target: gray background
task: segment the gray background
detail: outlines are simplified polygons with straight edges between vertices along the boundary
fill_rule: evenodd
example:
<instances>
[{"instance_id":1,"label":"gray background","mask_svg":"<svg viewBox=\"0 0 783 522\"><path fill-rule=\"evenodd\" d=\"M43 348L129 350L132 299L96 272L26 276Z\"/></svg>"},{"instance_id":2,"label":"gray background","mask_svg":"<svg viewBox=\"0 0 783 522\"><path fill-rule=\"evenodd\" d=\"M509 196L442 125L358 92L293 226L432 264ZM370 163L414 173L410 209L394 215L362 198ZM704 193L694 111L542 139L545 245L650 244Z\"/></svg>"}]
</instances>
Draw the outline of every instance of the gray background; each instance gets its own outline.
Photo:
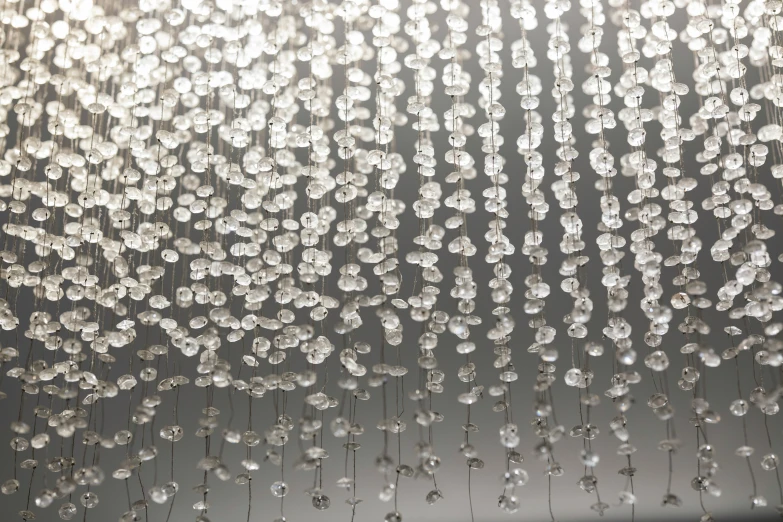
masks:
<instances>
[{"instance_id":1,"label":"gray background","mask_svg":"<svg viewBox=\"0 0 783 522\"><path fill-rule=\"evenodd\" d=\"M684 447L676 457L673 490L684 499L681 509L660 507L667 477L667 456L655 447L666 436L664 424L656 419L645 403L653 388L641 358L647 353L642 338L647 325L638 307L643 291L629 254L623 268L634 276L625 316L634 327L634 345L640 355L636 368L645 379L632 390L638 402L628 415L632 443L640 449L634 457L637 520L698 520L701 513L697 493L688 485L696 473L696 433L688 423L690 395L673 386L684 358L677 353L684 340L675 327L684 315L678 312L662 347L671 357L672 399L678 411L676 426ZM528 260L518 251L511 260L515 292L511 304L517 324L512 343L520 379L513 387L514 416L523 438L518 450L527 457L523 467L532 475L528 485L518 490L523 508L510 518L496 507L505 456L496 436L503 417L490 411L494 400L488 396L473 409L471 419L482 431L472 439L487 467L473 473L472 488L476 521L509 519L548 520L545 466L530 454L536 440L529 425L537 358L524 350L533 340L522 309L525 277L529 272ZM774 473L763 472L757 463L768 451L762 414L754 408L747 417L750 443L758 449L752 460L760 493L766 495L771 507L749 511L750 477L744 462L733 454L742 441L741 421L729 414L728 404L737 397L733 363L709 370L708 400L724 419L708 431L722 469L716 478L723 490L722 498L705 497L705 506L720 520L772 520L779 502ZM455 398L464 389L455 376L464 359L454 354L455 338L448 333L441 335L437 353L441 368L447 373L446 393L434 397L433 408L446 416L434 429L435 450L444 462L436 477L445 499L431 507L423 499L432 486L427 480L400 479L399 508L406 521L470 521L465 460L458 452L466 410ZM571 40L577 112L573 122L580 156L573 167L583 175L579 183L579 213L586 226L589 283L596 303L588 339L597 340L605 320L605 305L599 281L601 265L594 239L600 215L594 174L587 160L592 137L586 136L581 108L590 101L579 93L587 58L576 48L582 19L575 2L566 19ZM504 16L503 98L508 115L501 122L510 204L509 235L518 246L529 226L520 192L525 167L515 149L516 138L523 132L522 115L514 89L522 74L511 66L510 44L519 37L519 26L510 16ZM559 209L550 189L552 176L543 184L551 210L543 226L550 257L544 276L554 291L547 301L547 321L559 329L558 341L561 351L554 397L559 421L568 430L579 422L576 391L563 385L568 348L561 321L572 301L559 290ZM313 474L290 469L299 452L294 439L286 447L285 476L292 490L284 501L287 520L351 520L345 492L333 485L343 474L343 444L326 430L323 445L331 455L324 463L323 485L333 504L327 512L315 512L303 490L312 486ZM177 444L174 477L181 484L170 520L192 520L198 512L190 508L201 497L190 489L202 480L195 463L204 455L204 441L193 436L206 393L190 386L180 392L179 418L187 437ZM365 500L357 509L356 520L379 520L394 507L379 501L377 494L384 481L372 463L382 448L382 437L374 425L382 418L380 389L372 389L372 400L358 404L358 418L366 427L357 461L358 496ZM559 522L597 518L589 508L596 498L581 491L576 484L583 471L578 459L582 440L566 437L554 447L566 475L552 480L553 511ZM630 507L614 507L626 479L617 473L626 461L614 453L618 443L607 427L616 411L606 399L593 413L593 422L602 430L593 447L602 457L596 471L603 500L611 504L605 520L631 520ZM547 135L541 148L550 177L555 159L552 135L552 66L545 54L547 39L542 3L537 2L539 27L528 35L539 63L534 70L544 84L540 110ZM490 182L481 174L467 185L480 207L469 219L470 233L480 252L471 261L479 286L478 308L485 317L492 306L486 287L491 274L483 258L487 245L483 238L490 215L484 210L481 192ZM105 484L96 490L102 501L85 519L93 521L116 520L127 507L126 487L110 477L124 453L119 449L101 452L101 465L108 475ZM209 518L214 522L245 521L249 488L209 477ZM269 485L279 478L280 470L265 461L253 478L251 520L271 521L279 515L279 501L269 494ZM156 436L160 427L170 423L173 392L166 392L154 426L159 462L143 465L142 480L145 490L154 485L156 469L160 484L169 479L170 446ZM697 228L705 246L698 265L712 298L722 282L719 266L710 260L708 251L717 234L713 217L701 211ZM396 192L409 205L400 230L401 255L415 247L411 240L418 226L411 208L418 182L411 160ZM486 327L473 328L479 384L496 383L491 344L485 341ZM417 383L416 363L418 327L406 318L405 340L398 353L411 372L405 380L406 393ZM105 405L105 436L125 427L128 399L126 391ZM379 360L379 333L373 311L364 309L365 326L353 339L373 342L373 352L360 360L368 366ZM415 466L414 443L420 439L411 415L416 406L405 398L407 430L402 437L403 462ZM708 180L699 176L694 156L700 148L700 139L686 146L686 174L699 178L699 188L691 195L697 207L708 193ZM21 493L0 499L4 519L13 519L25 503L30 471L20 471ZM438 308L453 311L449 290L455 258L443 247L439 265L445 276ZM253 402L253 428L260 434L273 423L274 415L270 396ZM16 418L19 397L18 383L6 377L1 385L8 398L0 403L4 419ZM232 411L226 388L214 394L214 405L221 410L220 427L212 439L213 455ZM611 377L611 354L593 361L596 376L592 390L602 395ZM607 20L602 50L612 58L613 85L622 69L614 47L616 28ZM692 58L684 44L676 42L677 80L691 83ZM12 476L13 455L8 446L11 431L5 428L0 435L2 480ZM247 421L248 397L238 394L233 398L233 428L243 430ZM227 445L222 456L234 474L239 473L245 447ZM435 137L440 182L449 170L442 156L449 149L444 128ZM626 150L624 128L620 125L606 134L616 159ZM398 128L396 148L408 158L413 155L415 133ZM224 343L220 355L232 362L235 376L243 351L242 343ZM431 106L440 119L450 103L438 81ZM327 392L339 398L336 382L340 364L336 352L329 362L330 380ZM151 506L141 519L155 521L166 520L169 504ZM657 122L648 123L648 154L662 164L653 154L659 146ZM750 359L745 353L740 361L746 398L752 384ZM481 75L474 58L467 66L473 77L473 89L468 98L475 103ZM289 413L297 418L303 394L299 388L288 397ZM127 372L127 347L109 373L114 378ZM776 451L780 449L781 419L768 419ZM617 176L614 193L622 196L633 188L633 180ZM472 5L469 49L475 49L478 4ZM717 327L708 339L719 353L728 341ZM483 158L477 136L467 146L481 170ZM704 317L709 324L723 327L726 316L709 309ZM684 123L698 102L692 93L681 108ZM29 316L29 300L18 299L18 316L25 325ZM438 40L446 34L441 12L432 17ZM56 520L57 501L47 511L37 510L38 520ZM410 294L413 272L404 265L403 297ZM173 355L183 366L182 374L194 376L194 361ZM129 482L131 501L142 498L136 475ZM401 108L414 86L408 71L402 72L408 88L398 103ZM666 257L673 253L671 244L658 238L658 250ZM664 268L664 282L668 299L674 269ZM341 67L335 65L335 96L342 90ZM293 351L292 370L301 369L301 353ZM37 470L32 492L43 487L41 469ZM13 334L2 332L2 345L14 345ZM253 448L253 459L263 460L264 445ZM780 251L776 238L768 242L775 258ZM623 102L613 96L611 107L617 114ZM54 434L49 456L56 452L60 439ZM437 215L440 223L451 213L444 206ZM31 422L31 402L25 402L25 420ZM342 265L341 249L336 251L333 268ZM364 266L363 273L376 288L370 267ZM482 113L469 122L477 128L484 121ZM141 447L142 432L137 431L133 449ZM388 390L391 409L396 391L392 383ZM432 64L440 74L444 63L436 57ZM131 400L134 408L141 397L138 386ZM146 342L142 328L134 349ZM678 11L676 26L682 29L684 15ZM331 335L338 350L342 347L340 336ZM777 227L777 218L764 219L768 226ZM636 224L626 224L622 232L627 236ZM646 106L658 104L653 92ZM329 409L325 425L337 414ZM443 184L445 198L454 188ZM266 362L262 362L261 373L271 371ZM199 315L203 307L196 306L191 315ZM153 329L148 342L158 342ZM143 438L149 445L150 429Z\"/></svg>"}]
</instances>

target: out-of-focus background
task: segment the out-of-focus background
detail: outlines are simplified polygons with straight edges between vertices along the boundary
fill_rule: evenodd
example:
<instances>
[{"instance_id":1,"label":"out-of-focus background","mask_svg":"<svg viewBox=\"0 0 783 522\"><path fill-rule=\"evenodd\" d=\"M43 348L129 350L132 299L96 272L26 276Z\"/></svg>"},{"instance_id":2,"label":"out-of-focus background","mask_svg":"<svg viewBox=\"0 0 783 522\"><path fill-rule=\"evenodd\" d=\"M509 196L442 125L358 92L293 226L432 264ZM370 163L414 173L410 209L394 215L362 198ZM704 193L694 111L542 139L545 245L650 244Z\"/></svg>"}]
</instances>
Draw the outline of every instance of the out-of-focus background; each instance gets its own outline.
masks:
<instances>
[{"instance_id":1,"label":"out-of-focus background","mask_svg":"<svg viewBox=\"0 0 783 522\"><path fill-rule=\"evenodd\" d=\"M684 316L679 310L661 348L670 356L671 399L677 410L675 428L683 447L675 456L671 490L683 499L681 508L660 506L667 487L668 455L656 447L667 435L664 423L656 419L646 402L655 390L642 360L647 351L642 338L648 326L638 304L644 294L629 254L622 269L634 276L625 316L634 327L633 340L640 357L635 366L644 380L631 389L637 405L626 415L634 446L636 521L698 521L703 511L690 482L697 474L696 431L689 420L691 394L675 388L684 359L679 353L685 337L675 329ZM472 503L476 521L549 520L547 464L535 459L531 450L538 441L530 427L537 356L525 352L533 337L522 308L525 276L530 272L529 262L518 250L510 260L515 291L510 306L517 323L511 344L519 380L512 385L513 417L523 437L519 448L531 481L517 492L523 508L514 515L505 515L497 506L505 463L497 433L504 417L492 411L493 398L487 396L472 408L471 420L482 430L471 438L486 466L471 473ZM114 521L151 486L174 479L181 485L169 517L174 522L192 520L200 513L192 507L203 497L192 489L204 480L196 465L205 454L205 440L194 436L208 393L191 385L179 391L178 419L186 435L176 446L172 465L170 444L158 437L159 428L172 423L173 392L165 392L152 430L136 430L133 449L156 444L159 456L126 482L110 477L125 456L122 448L100 452L100 465L108 476L102 486L94 489L101 503L86 513L73 495L79 510L75 520ZM720 522L776 519L774 506L781 503L775 472L763 471L758 462L769 451L765 421L775 452L783 446L780 416L766 418L754 407L747 417L747 435L756 452L751 460L759 494L767 497L770 506L750 511L751 476L744 460L733 453L743 442L742 421L727 410L731 401L737 398L736 369L732 361L706 372L708 400L723 419L706 429L721 467L715 479L722 489L720 498L704 496L704 505ZM466 411L456 398L464 388L455 375L464 358L455 354L456 338L445 332L435 353L446 375L445 392L433 398L433 408L446 418L432 429L434 446L443 463L435 478L444 498L431 507L424 499L432 483L426 479L400 478L397 508L407 522L470 521L466 459L459 454ZM571 299L559 289L560 211L550 189L557 145L552 136L552 63L546 58L547 34L542 2L535 1L540 26L527 34L539 62L532 71L544 84L539 110L547 133L542 148L548 177L544 184L551 210L541 226L550 255L543 276L554 292L547 300L547 320L559 329L557 344L561 350L554 396L557 419L568 430L580 423L577 390L563 384L570 348L561 318L571 310ZM591 102L580 90L588 58L576 46L584 20L576 1L564 20L572 44L576 113L573 123L579 154L573 169L581 173L578 212L585 224L588 283L596 304L587 340L599 340L607 312L600 280L601 265L596 242L600 192L593 187L596 177L587 160L593 138L584 132L585 117L580 109ZM313 473L291 469L301 450L295 437L286 445L284 473L291 490L283 503L286 521L351 521L351 508L343 502L350 495L334 483L347 473L342 439L333 438L327 425L338 414L332 409L325 411L323 446L330 454L323 462L322 488L331 499L331 508L318 513L304 490L313 486ZM512 66L510 44L520 36L520 26L509 14L509 2L500 1L504 13L502 101L508 113L500 122L510 201L507 233L518 248L530 226L520 189L526 169L514 142L525 128L515 88L523 74ZM484 210L481 191L491 185L484 173L480 137L472 136L466 148L476 158L479 176L467 184L478 204L478 212L469 216L469 232L481 253L470 260L479 286L478 308L485 325L473 329L478 383L487 386L498 382L491 342L485 340L492 304L487 287L492 271L482 258L488 246L483 237L490 214ZM591 422L602 430L592 445L602 458L595 471L602 500L611 505L602 519L610 521L631 521L631 507L618 505L618 493L625 488L626 478L617 472L628 463L615 453L619 442L610 433L609 422L618 413L602 392L610 387L612 353L593 360L594 391L602 395L602 404L593 410ZM356 521L381 520L394 504L379 501L378 493L385 481L373 463L382 450L383 436L375 427L382 418L381 388L371 388L372 398L357 405L356 415L367 431L358 438L356 496L364 499L356 510ZM274 424L275 412L271 396L253 400L251 421L248 425L248 396L223 389L214 390L212 404L222 412L208 454L220 455L234 476L242 471L240 461L247 456L244 445L221 444L219 432L228 426L262 432ZM597 499L576 486L584 471L579 459L582 439L566 437L555 445L556 460L565 468L565 475L551 480L551 509L559 522L592 520L600 516L589 508ZM390 413L399 395L408 429L401 437L402 464L417 465L414 447L420 436L412 415L417 405L405 395L417 385L418 326L405 315L405 339L398 351L387 347L387 357L397 358L411 371L402 381L390 381L387 387ZM0 388L8 395L0 404L4 425L0 431L0 481L16 476L22 484L19 494L0 497L1 520L14 520L27 503L30 470L12 470L30 451L13 458L8 424L19 416L19 382L6 376ZM685 146L685 174L700 181L691 198L700 212L696 227L704 245L698 266L712 299L723 281L720 266L709 258L709 248L718 236L713 215L700 210L701 201L709 194L709 179L700 176L695 156L702 146L699 138ZM419 227L411 208L419 183L412 161L416 134L409 125L397 129L395 147L410 163L395 193L408 204L399 232L401 255L417 247L411 242ZM281 469L263 458L268 447L261 444L251 451L262 467L252 475L250 521L272 521L280 516L280 499L273 498L268 487L281 476ZM213 522L237 522L248 517L248 487L209 476L208 517ZM128 412L138 404L142 393L138 385L129 401L127 392L98 406L104 437L127 427ZM442 181L450 169L443 159L449 147L442 117L451 103L438 79L431 105L439 117L442 129L433 136L444 198L454 189ZM471 8L468 48L474 56L464 64L474 79L468 100L476 105L482 72L477 64L475 26L480 23L479 1L467 0ZM380 332L373 310L364 309L364 326L352 339L370 342L374 349L361 360L368 368L380 358ZM704 339L719 352L727 347L726 314L707 309L702 316L714 331ZM449 294L456 257L441 249L439 265L444 275L438 308L453 312L455 306ZM768 370L753 369L747 352L738 360L745 400L756 382L769 382ZM57 454L62 443L55 434L48 450L35 452L41 464L32 482L32 497L56 477L43 471L44 460ZM623 69L616 51L616 27L607 19L601 50L611 58L613 85ZM692 84L693 57L684 43L676 41L674 55L678 80ZM236 376L249 341L224 343L219 354L231 362ZM194 378L196 362L172 351L168 369ZM169 516L171 501L138 512L140 521L162 522ZM628 150L622 124L606 133L616 159ZM329 379L324 392L340 399L337 352L328 362ZM660 125L655 120L647 124L647 153L658 161ZM287 411L296 421L301 411L303 392L300 388L288 394ZM128 348L123 349L109 373L115 379L128 371ZM141 330L133 350L159 342L157 329ZM617 176L614 191L628 207L624 195L634 188L634 179ZM687 95L681 109L684 126L699 104L695 93ZM15 305L23 325L31 313L29 294L22 294ZM42 406L49 400L44 395L24 398L24 418L28 423L37 400ZM27 349L20 333L0 333L0 343ZM403 298L410 294L415 272L403 262ZM60 500L47 510L35 509L38 521L55 521ZM442 10L431 17L439 41L447 34ZM409 70L402 70L407 89L397 102L402 111L414 85ZM655 240L665 258L675 252L662 233ZM291 351L291 371L304 369L301 352ZM343 89L341 66L335 64L334 94ZM680 31L687 20L682 9L669 21ZM674 268L664 268L664 283L670 296ZM649 87L645 107L658 105L657 93ZM776 239L767 242L775 260L781 249ZM84 450L78 435L74 451L78 464ZM343 264L343 252L335 248L334 270ZM442 206L435 221L441 223L452 212ZM370 266L363 266L363 275L377 288ZM485 121L481 110L469 123L476 128ZM431 62L440 75L446 62L436 57ZM623 101L613 96L609 107L618 113ZM396 460L397 440L391 435L390 455ZM778 229L780 219L770 214L767 225ZM636 225L628 222L621 232L627 237ZM774 183L767 166L761 171L767 182ZM339 352L343 338L330 334ZM333 272L331 295L339 296ZM639 64L650 68L653 60L644 57ZM261 374L273 369L262 360ZM749 71L749 82L758 78L755 70ZM239 375L249 378L247 367Z\"/></svg>"}]
</instances>

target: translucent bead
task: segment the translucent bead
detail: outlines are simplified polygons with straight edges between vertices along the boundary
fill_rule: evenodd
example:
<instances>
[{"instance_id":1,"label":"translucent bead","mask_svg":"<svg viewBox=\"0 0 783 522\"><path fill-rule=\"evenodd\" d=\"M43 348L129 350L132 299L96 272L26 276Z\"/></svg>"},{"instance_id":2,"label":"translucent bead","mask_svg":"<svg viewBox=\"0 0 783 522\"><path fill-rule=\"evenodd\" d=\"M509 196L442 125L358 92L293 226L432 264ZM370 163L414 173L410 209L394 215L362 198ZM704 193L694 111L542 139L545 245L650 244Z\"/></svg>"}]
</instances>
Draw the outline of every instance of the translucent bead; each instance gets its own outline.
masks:
<instances>
[{"instance_id":1,"label":"translucent bead","mask_svg":"<svg viewBox=\"0 0 783 522\"><path fill-rule=\"evenodd\" d=\"M687 367L682 370L682 378L688 383L695 383L699 378L700 374L695 368Z\"/></svg>"},{"instance_id":2,"label":"translucent bead","mask_svg":"<svg viewBox=\"0 0 783 522\"><path fill-rule=\"evenodd\" d=\"M396 489L394 484L389 483L384 485L381 489L379 493L379 499L384 502L388 502L394 497L394 493Z\"/></svg>"},{"instance_id":3,"label":"translucent bead","mask_svg":"<svg viewBox=\"0 0 783 522\"><path fill-rule=\"evenodd\" d=\"M480 459L473 457L475 458L470 458L467 462L468 466L472 469L482 469L484 466L484 462Z\"/></svg>"},{"instance_id":4,"label":"translucent bead","mask_svg":"<svg viewBox=\"0 0 783 522\"><path fill-rule=\"evenodd\" d=\"M526 471L522 469L518 468L514 468L509 471L504 473L503 477L503 481L504 487L512 487L523 486L528 483L529 477Z\"/></svg>"},{"instance_id":5,"label":"translucent bead","mask_svg":"<svg viewBox=\"0 0 783 522\"><path fill-rule=\"evenodd\" d=\"M170 442L176 442L182 439L184 435L184 430L179 426L166 426L160 430L160 437Z\"/></svg>"},{"instance_id":6,"label":"translucent bead","mask_svg":"<svg viewBox=\"0 0 783 522\"><path fill-rule=\"evenodd\" d=\"M779 457L775 454L770 453L762 457L761 464L762 469L766 471L772 471L778 468L779 464Z\"/></svg>"},{"instance_id":7,"label":"translucent bead","mask_svg":"<svg viewBox=\"0 0 783 522\"><path fill-rule=\"evenodd\" d=\"M741 399L737 399L730 404L730 412L734 415L739 417L747 414L749 410L749 405L746 401Z\"/></svg>"},{"instance_id":8,"label":"translucent bead","mask_svg":"<svg viewBox=\"0 0 783 522\"><path fill-rule=\"evenodd\" d=\"M668 368L669 364L668 357L665 352L661 351L656 351L646 356L644 362L646 366L654 371L660 372L664 371Z\"/></svg>"},{"instance_id":9,"label":"translucent bead","mask_svg":"<svg viewBox=\"0 0 783 522\"><path fill-rule=\"evenodd\" d=\"M22 437L14 437L10 442L11 447L14 451L19 452L25 451L29 448L30 444L28 440Z\"/></svg>"},{"instance_id":10,"label":"translucent bead","mask_svg":"<svg viewBox=\"0 0 783 522\"><path fill-rule=\"evenodd\" d=\"M63 520L71 520L77 513L77 509L75 505L69 502L63 504L59 507L58 512L59 517Z\"/></svg>"},{"instance_id":11,"label":"translucent bead","mask_svg":"<svg viewBox=\"0 0 783 522\"><path fill-rule=\"evenodd\" d=\"M132 439L132 433L126 430L122 430L117 432L114 436L114 442L118 445L125 445L129 444Z\"/></svg>"},{"instance_id":12,"label":"translucent bead","mask_svg":"<svg viewBox=\"0 0 783 522\"><path fill-rule=\"evenodd\" d=\"M580 488L587 493L592 493L596 490L597 480L595 476L590 475L586 475L579 479L577 483Z\"/></svg>"},{"instance_id":13,"label":"translucent bead","mask_svg":"<svg viewBox=\"0 0 783 522\"><path fill-rule=\"evenodd\" d=\"M34 436L30 441L31 446L35 449L41 449L48 445L50 439L49 435L45 433L41 433Z\"/></svg>"},{"instance_id":14,"label":"translucent bead","mask_svg":"<svg viewBox=\"0 0 783 522\"><path fill-rule=\"evenodd\" d=\"M9 495L13 494L17 492L19 488L19 484L18 480L14 479L9 479L3 483L0 489L4 495Z\"/></svg>"},{"instance_id":15,"label":"translucent bead","mask_svg":"<svg viewBox=\"0 0 783 522\"><path fill-rule=\"evenodd\" d=\"M508 514L512 514L517 512L521 506L520 500L516 496L512 495L504 495L499 496L498 504L499 508L504 512Z\"/></svg>"},{"instance_id":16,"label":"translucent bead","mask_svg":"<svg viewBox=\"0 0 783 522\"><path fill-rule=\"evenodd\" d=\"M426 497L426 501L429 505L433 505L443 498L441 491L436 489L427 493Z\"/></svg>"},{"instance_id":17,"label":"translucent bead","mask_svg":"<svg viewBox=\"0 0 783 522\"><path fill-rule=\"evenodd\" d=\"M680 507L682 504L682 500L675 494L668 493L664 495L662 503L663 506L667 506Z\"/></svg>"},{"instance_id":18,"label":"translucent bead","mask_svg":"<svg viewBox=\"0 0 783 522\"><path fill-rule=\"evenodd\" d=\"M441 464L441 460L438 456L434 455L429 455L422 464L422 467L428 472L433 473L439 469Z\"/></svg>"},{"instance_id":19,"label":"translucent bead","mask_svg":"<svg viewBox=\"0 0 783 522\"><path fill-rule=\"evenodd\" d=\"M397 467L397 473L404 477L408 477L409 478L413 476L414 475L414 471L412 467L404 464L402 464Z\"/></svg>"},{"instance_id":20,"label":"translucent bead","mask_svg":"<svg viewBox=\"0 0 783 522\"><path fill-rule=\"evenodd\" d=\"M87 492L80 496L80 502L85 508L90 509L94 508L99 504L99 499L97 495L93 492Z\"/></svg>"},{"instance_id":21,"label":"translucent bead","mask_svg":"<svg viewBox=\"0 0 783 522\"><path fill-rule=\"evenodd\" d=\"M591 451L585 450L581 450L581 458L582 464L588 467L596 467L601 457L598 454Z\"/></svg>"},{"instance_id":22,"label":"translucent bead","mask_svg":"<svg viewBox=\"0 0 783 522\"><path fill-rule=\"evenodd\" d=\"M691 484L692 488L697 491L706 491L710 482L709 478L702 476L692 479Z\"/></svg>"},{"instance_id":23,"label":"translucent bead","mask_svg":"<svg viewBox=\"0 0 783 522\"><path fill-rule=\"evenodd\" d=\"M270 487L271 493L272 491L273 496L280 498L286 496L288 492L288 486L285 482L279 481L275 481Z\"/></svg>"},{"instance_id":24,"label":"translucent bead","mask_svg":"<svg viewBox=\"0 0 783 522\"><path fill-rule=\"evenodd\" d=\"M705 444L700 446L697 452L697 456L699 460L705 463L711 462L714 457L714 449L710 444Z\"/></svg>"},{"instance_id":25,"label":"translucent bead","mask_svg":"<svg viewBox=\"0 0 783 522\"><path fill-rule=\"evenodd\" d=\"M149 495L153 502L158 504L162 504L166 502L168 498L162 487L156 486L149 489Z\"/></svg>"},{"instance_id":26,"label":"translucent bead","mask_svg":"<svg viewBox=\"0 0 783 522\"><path fill-rule=\"evenodd\" d=\"M384 522L402 522L402 515L398 512L396 511L388 513L384 518Z\"/></svg>"},{"instance_id":27,"label":"translucent bead","mask_svg":"<svg viewBox=\"0 0 783 522\"><path fill-rule=\"evenodd\" d=\"M567 371L565 377L565 381L568 386L577 386L583 378L582 370L576 368L572 368Z\"/></svg>"},{"instance_id":28,"label":"translucent bead","mask_svg":"<svg viewBox=\"0 0 783 522\"><path fill-rule=\"evenodd\" d=\"M178 491L179 485L175 482L169 482L162 486L163 491L168 498L173 497Z\"/></svg>"},{"instance_id":29,"label":"translucent bead","mask_svg":"<svg viewBox=\"0 0 783 522\"><path fill-rule=\"evenodd\" d=\"M325 510L329 508L331 503L329 498L325 495L317 495L312 498L312 506L318 510Z\"/></svg>"},{"instance_id":30,"label":"translucent bead","mask_svg":"<svg viewBox=\"0 0 783 522\"><path fill-rule=\"evenodd\" d=\"M744 445L739 447L735 450L735 454L740 457L745 458L749 457L755 452L754 448L749 446Z\"/></svg>"}]
</instances>

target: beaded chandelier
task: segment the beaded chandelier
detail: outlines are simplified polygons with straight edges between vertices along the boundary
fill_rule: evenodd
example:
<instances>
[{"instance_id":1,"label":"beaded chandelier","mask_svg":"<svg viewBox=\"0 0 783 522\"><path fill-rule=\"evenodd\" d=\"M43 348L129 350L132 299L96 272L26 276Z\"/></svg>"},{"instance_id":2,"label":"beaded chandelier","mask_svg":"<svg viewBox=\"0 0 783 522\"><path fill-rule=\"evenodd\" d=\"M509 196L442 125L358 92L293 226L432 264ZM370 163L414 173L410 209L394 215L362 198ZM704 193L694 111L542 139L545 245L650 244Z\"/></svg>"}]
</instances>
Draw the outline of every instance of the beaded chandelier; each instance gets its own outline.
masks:
<instances>
[{"instance_id":1,"label":"beaded chandelier","mask_svg":"<svg viewBox=\"0 0 783 522\"><path fill-rule=\"evenodd\" d=\"M504 520L535 505L552 520L576 520L561 500L589 498L581 517L620 513L625 520L688 509L687 520L721 521L717 497L767 517L783 516L778 412L783 393L783 299L775 229L781 225L783 164L783 5L781 0L17 0L5 0L0 11L0 328L0 384L7 442L0 477L4 519L158 521L294 521L293 509L329 520L420 520L451 503L469 520ZM739 448L713 443L713 434L739 433ZM656 455L668 470L640 483ZM640 432L657 432L659 446L635 445ZM490 480L496 494L476 499L476 482ZM240 510L221 513L216 497L226 498ZM525 493L540 482L549 499ZM672 478L687 473L683 488Z\"/></svg>"}]
</instances>

